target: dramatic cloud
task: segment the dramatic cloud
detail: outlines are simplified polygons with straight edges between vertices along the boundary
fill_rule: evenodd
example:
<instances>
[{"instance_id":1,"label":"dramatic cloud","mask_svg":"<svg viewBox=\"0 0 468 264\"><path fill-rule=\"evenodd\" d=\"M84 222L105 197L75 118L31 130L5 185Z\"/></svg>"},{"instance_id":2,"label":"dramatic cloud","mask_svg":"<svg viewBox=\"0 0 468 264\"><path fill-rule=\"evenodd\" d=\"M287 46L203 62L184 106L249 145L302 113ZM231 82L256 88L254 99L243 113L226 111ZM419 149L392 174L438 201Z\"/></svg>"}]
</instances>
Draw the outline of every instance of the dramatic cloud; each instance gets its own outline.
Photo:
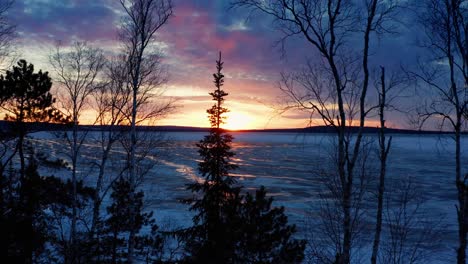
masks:
<instances>
[{"instance_id":1,"label":"dramatic cloud","mask_svg":"<svg viewBox=\"0 0 468 264\"><path fill-rule=\"evenodd\" d=\"M16 2L13 8L14 15L12 18L17 25L20 33L27 41L62 41L67 43L74 39L93 41L104 39L115 39L117 17L116 12L109 3L111 1L75 0L65 0L61 1L47 0L25 0Z\"/></svg>"},{"instance_id":2,"label":"dramatic cloud","mask_svg":"<svg viewBox=\"0 0 468 264\"><path fill-rule=\"evenodd\" d=\"M212 88L212 74L215 70L214 63L218 56L218 52L222 50L225 63L226 84L225 89L231 94L227 99L232 112L239 111L250 115L256 122L250 122L249 126L257 128L307 126L309 116L305 113L288 112L281 119L275 109L282 95L277 85L282 71L289 71L300 68L304 64L306 59L319 60L309 45L299 38L293 38L285 43L287 52L284 58L279 51L281 46L274 45L283 36L275 29L267 17L255 16L246 22L247 15L241 9L229 9L229 1L198 0L194 1L174 0L174 16L158 35L160 45L163 49L171 78L167 88L167 95L177 98L180 106L177 113L162 121L162 124L198 126L197 122L204 122L206 115L204 110L210 106L211 102L207 94ZM12 18L17 25L22 47L22 54L25 58L47 70L47 54L54 43L60 41L66 46L76 40L87 41L108 51L115 51L118 46L117 35L119 22L123 13L117 0L17 0L12 11ZM396 69L402 64L412 64L407 58L415 58L416 48L411 48L414 32L411 28L389 40L379 42L379 46L373 49L372 61L376 65L383 62ZM389 120L392 124L405 127L405 120Z\"/></svg>"}]
</instances>

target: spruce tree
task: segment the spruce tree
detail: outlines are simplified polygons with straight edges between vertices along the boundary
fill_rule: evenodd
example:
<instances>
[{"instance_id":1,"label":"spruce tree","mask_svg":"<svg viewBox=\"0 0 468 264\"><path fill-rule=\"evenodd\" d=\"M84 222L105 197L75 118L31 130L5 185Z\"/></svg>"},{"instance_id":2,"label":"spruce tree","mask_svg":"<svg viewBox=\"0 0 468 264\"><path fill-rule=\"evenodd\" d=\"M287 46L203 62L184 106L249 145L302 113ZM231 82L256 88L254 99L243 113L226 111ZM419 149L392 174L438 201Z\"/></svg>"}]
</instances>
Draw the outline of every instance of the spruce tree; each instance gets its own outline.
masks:
<instances>
[{"instance_id":1,"label":"spruce tree","mask_svg":"<svg viewBox=\"0 0 468 264\"><path fill-rule=\"evenodd\" d=\"M148 263L152 263L156 261L161 253L157 251L162 249L162 240L152 212L143 212L143 201L144 195L143 191L138 191L133 188L128 179L121 177L112 184L112 192L110 196L112 203L107 208L108 218L102 222L97 233L98 235L95 241L91 241L93 250L87 257L86 263L128 263L128 233L132 230L136 230L135 243L135 258L144 259ZM135 218L130 219L129 215L131 210L130 206L134 206ZM151 230L151 233L140 232L143 228Z\"/></svg>"},{"instance_id":2,"label":"spruce tree","mask_svg":"<svg viewBox=\"0 0 468 264\"><path fill-rule=\"evenodd\" d=\"M304 256L305 241L293 239L292 236L296 230L294 225L288 225L288 220L283 207L272 207L273 198L267 198L265 188L261 187L254 196L250 194L241 195L242 188L236 185L236 180L228 174L238 167L231 161L234 155L231 150L232 136L221 128L228 110L223 105L225 98L228 94L220 88L224 85L223 64L220 53L216 65L217 71L214 75L215 90L210 94L216 103L207 111L211 125L210 133L197 144L202 161L199 163L198 170L205 179L201 182L196 182L189 185L188 189L199 195L186 201L192 204L190 210L198 212L193 219L195 225L185 231L185 242L188 256L183 262L192 263L300 263Z\"/></svg>"},{"instance_id":3,"label":"spruce tree","mask_svg":"<svg viewBox=\"0 0 468 264\"><path fill-rule=\"evenodd\" d=\"M187 249L190 256L190 262L221 263L227 263L227 257L232 255L234 249L232 241L233 239L232 233L227 228L227 217L236 213L232 206L233 202L239 195L239 188L232 187L236 180L229 176L229 172L237 167L231 163L231 159L234 155L230 147L233 137L221 128L225 118L224 114L229 110L223 107L224 97L228 95L222 88L224 84L224 76L222 72L223 64L220 53L219 58L216 62L217 72L213 74L215 87L214 91L210 93L215 103L211 108L207 110L211 126L210 133L201 140L197 145L202 160L198 166L198 170L205 179L203 182L197 182L189 185L188 189L195 193L199 193L201 197L188 200L192 203L191 210L198 212L193 219L195 226L188 230L187 245Z\"/></svg>"},{"instance_id":4,"label":"spruce tree","mask_svg":"<svg viewBox=\"0 0 468 264\"><path fill-rule=\"evenodd\" d=\"M296 225L288 225L288 219L284 212L284 207L272 207L273 197L267 197L266 189L262 186L253 195L249 193L242 197L242 202L236 215L239 223L238 230L240 230L239 235L236 240L236 251L233 258L233 263L301 263L304 257L304 252L306 241L304 240L293 239L293 235L296 231Z\"/></svg>"}]
</instances>

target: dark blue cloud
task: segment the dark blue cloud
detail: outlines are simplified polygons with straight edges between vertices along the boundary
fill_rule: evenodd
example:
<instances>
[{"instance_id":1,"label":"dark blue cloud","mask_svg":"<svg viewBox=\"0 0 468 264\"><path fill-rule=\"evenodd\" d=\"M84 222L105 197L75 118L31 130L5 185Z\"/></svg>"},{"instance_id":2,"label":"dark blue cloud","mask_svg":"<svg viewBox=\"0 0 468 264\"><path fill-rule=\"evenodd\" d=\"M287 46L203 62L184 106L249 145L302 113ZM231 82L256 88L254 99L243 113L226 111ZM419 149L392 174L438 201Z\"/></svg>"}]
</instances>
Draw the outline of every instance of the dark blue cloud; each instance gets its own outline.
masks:
<instances>
[{"instance_id":1,"label":"dark blue cloud","mask_svg":"<svg viewBox=\"0 0 468 264\"><path fill-rule=\"evenodd\" d=\"M115 38L116 26L116 16L112 6L109 1L77 0L65 0L57 1L51 0L47 1L19 0L15 2L12 11L12 19L14 23L18 25L18 31L21 32L24 38L31 38L31 42L38 39L54 41L60 40L66 43L73 38L92 41L99 39Z\"/></svg>"}]
</instances>

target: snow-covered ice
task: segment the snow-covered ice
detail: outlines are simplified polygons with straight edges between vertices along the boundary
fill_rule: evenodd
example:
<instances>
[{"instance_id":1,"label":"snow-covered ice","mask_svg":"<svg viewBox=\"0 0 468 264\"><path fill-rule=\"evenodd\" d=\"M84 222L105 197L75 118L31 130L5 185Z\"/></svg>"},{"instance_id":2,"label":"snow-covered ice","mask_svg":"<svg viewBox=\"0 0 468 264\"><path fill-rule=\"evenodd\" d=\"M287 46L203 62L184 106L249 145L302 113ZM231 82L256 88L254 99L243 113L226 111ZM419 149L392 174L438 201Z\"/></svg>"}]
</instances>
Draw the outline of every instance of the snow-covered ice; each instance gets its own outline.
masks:
<instances>
[{"instance_id":1,"label":"snow-covered ice","mask_svg":"<svg viewBox=\"0 0 468 264\"><path fill-rule=\"evenodd\" d=\"M275 204L284 206L291 221L297 224L300 233L304 221L317 207L318 193L324 190L323 184L317 176L319 171L329 167L333 146L333 135L327 134L263 133L246 133L234 132L233 150L236 154L234 161L240 167L232 173L247 190L253 190L264 184L270 195L275 196ZM433 263L446 263L447 259L455 259L456 235L457 226L455 216L456 192L454 182L454 145L450 136L420 135L393 135L393 141L388 160L388 186L406 177L410 177L417 182L417 186L426 200L425 207L432 216L439 219L442 215L446 232L438 256L433 258ZM197 170L198 155L196 144L206 134L202 132L172 132L166 134L169 144L155 150L157 164L145 178L142 187L145 191L147 210L154 210L157 220L172 226L185 226L191 223L191 213L179 201L192 195L186 189L187 184L200 179ZM32 135L34 145L52 156L67 159L63 143L47 133L41 132ZM82 152L82 164L95 159L98 148L91 141L85 143ZM462 172L468 172L468 137L464 136L462 142ZM94 174L92 169L80 170L85 181L92 184ZM42 173L59 175L64 172L47 170Z\"/></svg>"}]
</instances>

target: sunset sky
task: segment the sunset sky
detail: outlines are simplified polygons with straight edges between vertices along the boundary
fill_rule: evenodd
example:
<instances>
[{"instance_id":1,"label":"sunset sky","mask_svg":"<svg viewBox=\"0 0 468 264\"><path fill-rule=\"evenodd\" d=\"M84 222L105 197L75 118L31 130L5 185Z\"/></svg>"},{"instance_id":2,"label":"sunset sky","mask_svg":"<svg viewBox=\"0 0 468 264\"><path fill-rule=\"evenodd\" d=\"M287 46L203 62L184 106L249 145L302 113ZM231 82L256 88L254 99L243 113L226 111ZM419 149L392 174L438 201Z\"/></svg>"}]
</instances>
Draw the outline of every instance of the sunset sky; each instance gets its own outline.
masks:
<instances>
[{"instance_id":1,"label":"sunset sky","mask_svg":"<svg viewBox=\"0 0 468 264\"><path fill-rule=\"evenodd\" d=\"M163 49L170 76L166 95L177 99L178 108L175 113L160 121L159 125L208 126L205 110L211 106L212 102L208 93L213 89L212 78L218 51L222 51L225 64L226 85L225 89L229 94L226 105L231 111L227 127L236 129L253 128L261 129L268 128L303 127L309 124L309 114L304 112L290 111L279 115L277 109L283 96L278 87L281 72L299 69L304 63L306 58L317 59L310 46L299 38L292 38L286 44L286 56L281 56L280 48L273 44L283 36L274 27L268 18L260 16L253 16L246 21L248 14L243 10L229 10L229 0L174 0L174 15L157 37ZM78 39L103 49L110 55L118 48L117 29L122 11L117 0L17 0L11 12L13 21L18 25L20 57L36 65L36 69L52 71L47 61L47 57L55 42L60 41L66 46ZM410 64L416 59L417 48L413 47L415 39L411 37L414 33L411 28L402 30L401 34L393 36L387 40L377 42L379 46L373 49L371 63L377 66L384 62L390 68L397 68L401 65ZM397 113L392 113L388 120L388 127L408 127L407 120Z\"/></svg>"}]
</instances>

